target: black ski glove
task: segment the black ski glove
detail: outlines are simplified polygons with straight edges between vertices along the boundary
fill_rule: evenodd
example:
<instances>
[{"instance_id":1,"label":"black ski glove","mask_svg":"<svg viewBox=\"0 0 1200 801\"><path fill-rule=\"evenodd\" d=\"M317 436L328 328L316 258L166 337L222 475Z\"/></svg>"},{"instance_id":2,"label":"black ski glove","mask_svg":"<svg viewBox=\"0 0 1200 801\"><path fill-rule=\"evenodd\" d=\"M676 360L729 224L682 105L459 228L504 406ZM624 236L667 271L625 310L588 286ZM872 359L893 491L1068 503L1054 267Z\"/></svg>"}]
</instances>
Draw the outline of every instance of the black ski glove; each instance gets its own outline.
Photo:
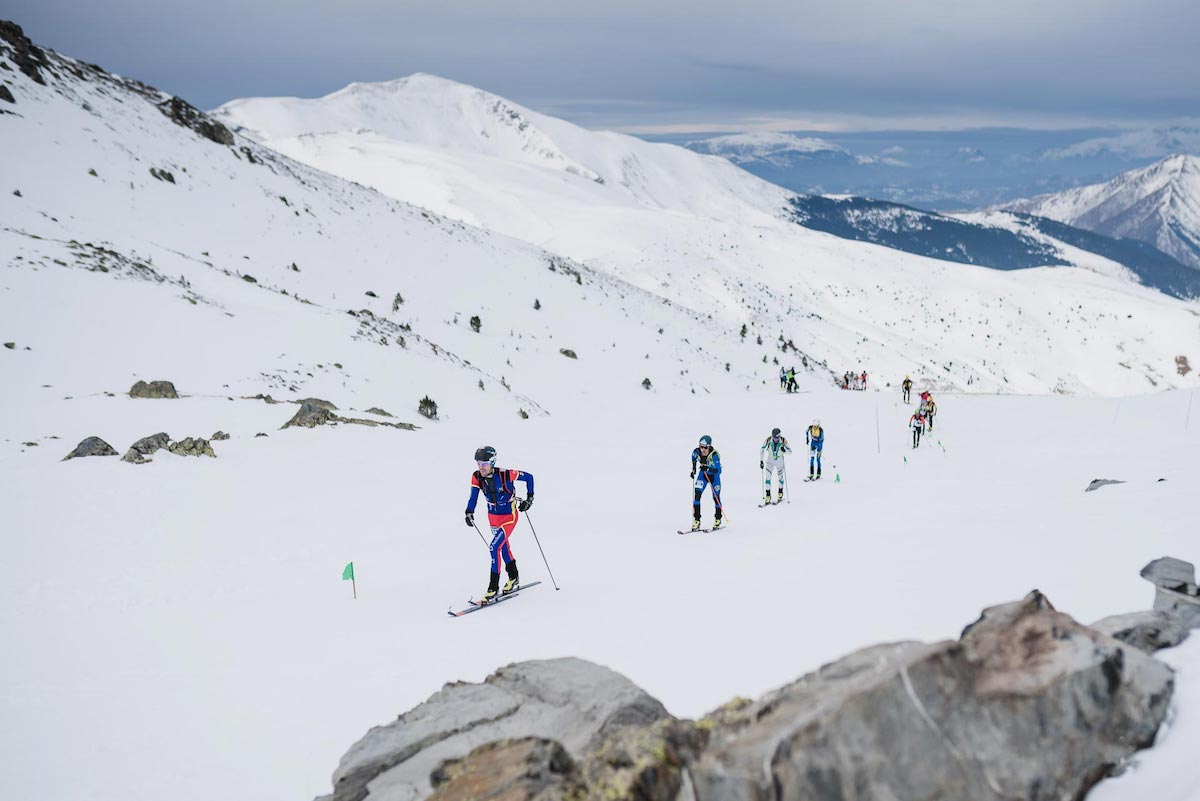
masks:
<instances>
[{"instance_id":1,"label":"black ski glove","mask_svg":"<svg viewBox=\"0 0 1200 801\"><path fill-rule=\"evenodd\" d=\"M690 474L691 479L695 479L696 475L696 471L694 467Z\"/></svg>"},{"instance_id":2,"label":"black ski glove","mask_svg":"<svg viewBox=\"0 0 1200 801\"><path fill-rule=\"evenodd\" d=\"M522 500L518 504L518 510L521 512L526 512L533 504L534 497L531 493L528 497Z\"/></svg>"},{"instance_id":3,"label":"black ski glove","mask_svg":"<svg viewBox=\"0 0 1200 801\"><path fill-rule=\"evenodd\" d=\"M468 511L465 515L465 522L468 527L474 527L474 514Z\"/></svg>"},{"instance_id":4,"label":"black ski glove","mask_svg":"<svg viewBox=\"0 0 1200 801\"><path fill-rule=\"evenodd\" d=\"M764 461L760 460L760 470L763 469L764 469Z\"/></svg>"}]
</instances>

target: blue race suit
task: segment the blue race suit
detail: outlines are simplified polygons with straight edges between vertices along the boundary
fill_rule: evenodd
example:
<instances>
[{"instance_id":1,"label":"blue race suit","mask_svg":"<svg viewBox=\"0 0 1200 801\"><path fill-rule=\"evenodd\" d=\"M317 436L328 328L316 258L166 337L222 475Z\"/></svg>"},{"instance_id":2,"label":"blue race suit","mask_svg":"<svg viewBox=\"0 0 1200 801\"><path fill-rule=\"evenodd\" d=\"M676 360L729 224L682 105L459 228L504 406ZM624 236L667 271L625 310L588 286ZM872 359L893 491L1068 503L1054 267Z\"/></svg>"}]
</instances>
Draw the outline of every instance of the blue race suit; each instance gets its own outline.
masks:
<instances>
[{"instance_id":1,"label":"blue race suit","mask_svg":"<svg viewBox=\"0 0 1200 801\"><path fill-rule=\"evenodd\" d=\"M711 484L714 501L716 507L715 518L720 519L722 515L720 496L720 483L721 467L719 453L711 448L707 457L702 455L699 448L693 450L691 458L693 472L696 473L694 487L693 515L696 520L700 520L700 501L705 489Z\"/></svg>"},{"instance_id":2,"label":"blue race suit","mask_svg":"<svg viewBox=\"0 0 1200 801\"><path fill-rule=\"evenodd\" d=\"M824 438L824 433L822 427L815 425L810 425L806 431L806 442L809 446L810 450L810 476L813 475L814 465L816 471L816 475L820 476L821 470L821 461Z\"/></svg>"},{"instance_id":3,"label":"blue race suit","mask_svg":"<svg viewBox=\"0 0 1200 801\"><path fill-rule=\"evenodd\" d=\"M489 523L493 536L490 544L491 572L499 574L501 562L510 563L514 561L509 542L510 537L518 521L518 510L514 503L515 481L520 480L525 482L528 497L534 494L534 480L532 474L517 470L496 469L485 479L477 470L471 477L471 492L466 512L473 515L481 489L487 501Z\"/></svg>"}]
</instances>

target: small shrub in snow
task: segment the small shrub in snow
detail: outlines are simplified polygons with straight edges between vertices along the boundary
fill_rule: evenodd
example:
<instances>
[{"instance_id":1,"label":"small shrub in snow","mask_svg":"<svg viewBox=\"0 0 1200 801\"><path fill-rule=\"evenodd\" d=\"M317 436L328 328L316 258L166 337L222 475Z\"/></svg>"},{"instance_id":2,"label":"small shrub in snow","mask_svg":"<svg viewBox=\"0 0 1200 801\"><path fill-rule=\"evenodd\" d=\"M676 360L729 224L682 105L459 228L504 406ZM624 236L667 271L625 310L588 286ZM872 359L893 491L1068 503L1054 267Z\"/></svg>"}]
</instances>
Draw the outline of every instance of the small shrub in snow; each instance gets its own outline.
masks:
<instances>
[{"instance_id":1,"label":"small shrub in snow","mask_svg":"<svg viewBox=\"0 0 1200 801\"><path fill-rule=\"evenodd\" d=\"M536 310L540 310L541 308L540 300L535 298L535 300L533 308Z\"/></svg>"},{"instance_id":2,"label":"small shrub in snow","mask_svg":"<svg viewBox=\"0 0 1200 801\"><path fill-rule=\"evenodd\" d=\"M649 378L644 378L642 382L643 389L649 390L652 388L652 384Z\"/></svg>"},{"instance_id":3,"label":"small shrub in snow","mask_svg":"<svg viewBox=\"0 0 1200 801\"><path fill-rule=\"evenodd\" d=\"M518 410L519 416L523 419L529 419L529 415L523 408Z\"/></svg>"},{"instance_id":4,"label":"small shrub in snow","mask_svg":"<svg viewBox=\"0 0 1200 801\"><path fill-rule=\"evenodd\" d=\"M432 420L436 420L438 415L438 408L436 402L428 396L424 396L419 402L418 407L418 413L427 418Z\"/></svg>"},{"instance_id":5,"label":"small shrub in snow","mask_svg":"<svg viewBox=\"0 0 1200 801\"><path fill-rule=\"evenodd\" d=\"M481 321L479 316L472 316L469 322L471 329L477 333L481 330Z\"/></svg>"},{"instance_id":6,"label":"small shrub in snow","mask_svg":"<svg viewBox=\"0 0 1200 801\"><path fill-rule=\"evenodd\" d=\"M397 292L395 295L392 306L392 311L394 312L398 311L400 305L401 305L405 302L403 297L401 293Z\"/></svg>"}]
</instances>

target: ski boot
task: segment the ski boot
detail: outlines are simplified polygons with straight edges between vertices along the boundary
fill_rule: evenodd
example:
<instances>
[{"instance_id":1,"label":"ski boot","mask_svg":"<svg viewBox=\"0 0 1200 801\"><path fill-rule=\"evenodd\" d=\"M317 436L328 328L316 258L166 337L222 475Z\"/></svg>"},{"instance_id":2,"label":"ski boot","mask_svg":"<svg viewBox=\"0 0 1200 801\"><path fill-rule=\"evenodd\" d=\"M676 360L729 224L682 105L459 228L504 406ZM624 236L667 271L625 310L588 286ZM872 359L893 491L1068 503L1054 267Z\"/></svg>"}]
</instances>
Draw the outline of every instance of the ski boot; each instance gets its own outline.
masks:
<instances>
[{"instance_id":1,"label":"ski boot","mask_svg":"<svg viewBox=\"0 0 1200 801\"><path fill-rule=\"evenodd\" d=\"M772 503L772 498L770 488L765 491L764 501L764 505L768 505Z\"/></svg>"},{"instance_id":2,"label":"ski boot","mask_svg":"<svg viewBox=\"0 0 1200 801\"><path fill-rule=\"evenodd\" d=\"M498 600L499 594L499 573L494 572L490 574L489 586L486 592L478 602L479 606L485 606Z\"/></svg>"},{"instance_id":3,"label":"ski boot","mask_svg":"<svg viewBox=\"0 0 1200 801\"><path fill-rule=\"evenodd\" d=\"M784 499L784 491L781 487L777 492L775 503L783 503Z\"/></svg>"},{"instance_id":4,"label":"ski boot","mask_svg":"<svg viewBox=\"0 0 1200 801\"><path fill-rule=\"evenodd\" d=\"M693 520L691 531L698 531L701 526L701 522L698 518Z\"/></svg>"},{"instance_id":5,"label":"ski boot","mask_svg":"<svg viewBox=\"0 0 1200 801\"><path fill-rule=\"evenodd\" d=\"M722 524L722 518L717 517L719 518L715 518L712 528L713 531L720 529Z\"/></svg>"},{"instance_id":6,"label":"ski boot","mask_svg":"<svg viewBox=\"0 0 1200 801\"><path fill-rule=\"evenodd\" d=\"M515 559L506 564L508 580L503 586L501 592L501 596L506 596L519 589L519 579Z\"/></svg>"},{"instance_id":7,"label":"ski boot","mask_svg":"<svg viewBox=\"0 0 1200 801\"><path fill-rule=\"evenodd\" d=\"M821 473L819 469L817 472L814 480L820 480L821 476Z\"/></svg>"}]
</instances>

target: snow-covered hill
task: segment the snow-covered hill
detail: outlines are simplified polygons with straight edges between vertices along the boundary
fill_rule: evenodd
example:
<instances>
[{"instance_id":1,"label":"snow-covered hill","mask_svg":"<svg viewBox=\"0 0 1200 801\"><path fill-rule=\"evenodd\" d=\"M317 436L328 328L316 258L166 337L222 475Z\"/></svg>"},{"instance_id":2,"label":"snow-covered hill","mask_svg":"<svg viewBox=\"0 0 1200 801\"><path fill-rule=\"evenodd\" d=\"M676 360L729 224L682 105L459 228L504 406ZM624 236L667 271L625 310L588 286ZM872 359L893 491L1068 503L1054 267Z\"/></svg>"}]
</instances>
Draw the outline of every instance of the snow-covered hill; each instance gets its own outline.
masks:
<instances>
[{"instance_id":1,"label":"snow-covered hill","mask_svg":"<svg viewBox=\"0 0 1200 801\"><path fill-rule=\"evenodd\" d=\"M1005 204L1001 208L1049 218L1108 235L1132 238L1148 242L1183 263L1200 270L1200 156L1177 154L1163 159L1149 166L1124 173L1107 182Z\"/></svg>"},{"instance_id":2,"label":"snow-covered hill","mask_svg":"<svg viewBox=\"0 0 1200 801\"><path fill-rule=\"evenodd\" d=\"M924 371L950 386L1028 391L1108 391L1174 384L1174 352L1195 333L1191 310L1128 284L1129 271L1104 259L1105 280L1061 268L1004 276L979 268L951 265L830 237L795 225L787 208L790 193L739 170L728 161L616 134L591 132L512 104L481 91L424 75L369 87L358 85L318 100L266 99L236 101L215 112L218 118L297 159L432 210L519 238L589 265L738 328L747 318L763 331L779 330L799 348L837 372L845 365L868 364L888 374L907 371L915 356ZM527 123L526 132L552 142L556 153L602 179L594 180L519 156L480 126L477 120L499 106L511 110ZM1083 338L1065 333L1073 328L1106 332L1103 320L1146 320L1180 327L1164 338L1102 333ZM1165 351L1133 364L1162 364L1149 377L1134 378L1122 364L1133 339L1139 349L1157 341ZM456 102L428 101L429 93L447 92ZM1164 313L1137 313L1143 302L1162 308ZM997 326L1021 340L997 340ZM1003 298L993 310L984 311L985 298Z\"/></svg>"},{"instance_id":3,"label":"snow-covered hill","mask_svg":"<svg viewBox=\"0 0 1200 801\"><path fill-rule=\"evenodd\" d=\"M724 157L736 164L743 166L759 163L781 168L794 167L797 162L820 160L851 162L856 164L887 163L892 166L904 166L903 162L895 159L857 156L840 146L818 137L804 137L782 132L748 132L720 136L688 142L684 145L695 152Z\"/></svg>"},{"instance_id":4,"label":"snow-covered hill","mask_svg":"<svg viewBox=\"0 0 1200 801\"><path fill-rule=\"evenodd\" d=\"M36 47L5 23L0 36L0 144L5 152L0 230L0 559L11 574L0 585L0 799L293 801L324 793L345 744L454 679L478 680L505 662L573 654L622 670L680 715L697 715L736 694L755 695L849 651L881 640L952 637L982 607L1038 588L1081 621L1148 606L1150 590L1135 570L1164 552L1198 561L1189 512L1197 482L1195 389L1118 398L959 395L940 388L1128 393L1197 383L1173 362L1196 343L1196 307L1087 269L1058 268L1009 273L924 259L807 230L770 214L770 189L719 160L538 124L565 159L496 157L498 174L523 177L507 200L520 224L552 219L570 249L601 251L591 265L415 207L278 155L161 91ZM537 503L513 536L523 579L547 583L494 610L452 621L444 611L484 589L488 553L461 516L475 447L497 446L502 464L537 474ZM1183 795L1156 790L1197 786L1195 759L1186 759L1199 706L1193 640L1168 657L1180 667L1175 726L1106 797L1115 801ZM799 448L803 425L818 416L827 429L825 480L789 483L790 504L759 511L758 443L778 424ZM936 436L913 451L898 396L828 389L816 351L837 371L862 364L880 385L908 373L940 393ZM692 504L687 455L702 432L722 450L728 531L680 538ZM205 438L222 428L214 459L155 454L149 466L96 457L60 461L80 438L98 434L120 449L157 431ZM322 396L348 416L388 422L375 406L422 427L411 432L355 425L279 430L297 407L245 398L268 393L283 401ZM415 190L461 188L463 209L477 205L491 176L476 153L453 178L424 149L419 160L372 162L380 171L424 168ZM173 379L183 398L147 401L123 394L136 379ZM803 395L775 390L773 357L802 366L809 346ZM415 415L424 394L439 402L440 421ZM1128 481L1087 495L1081 489L1099 475ZM538 188L563 207L559 217L532 202ZM359 599L340 575L353 559ZM553 591L539 548L563 590Z\"/></svg>"}]
</instances>

